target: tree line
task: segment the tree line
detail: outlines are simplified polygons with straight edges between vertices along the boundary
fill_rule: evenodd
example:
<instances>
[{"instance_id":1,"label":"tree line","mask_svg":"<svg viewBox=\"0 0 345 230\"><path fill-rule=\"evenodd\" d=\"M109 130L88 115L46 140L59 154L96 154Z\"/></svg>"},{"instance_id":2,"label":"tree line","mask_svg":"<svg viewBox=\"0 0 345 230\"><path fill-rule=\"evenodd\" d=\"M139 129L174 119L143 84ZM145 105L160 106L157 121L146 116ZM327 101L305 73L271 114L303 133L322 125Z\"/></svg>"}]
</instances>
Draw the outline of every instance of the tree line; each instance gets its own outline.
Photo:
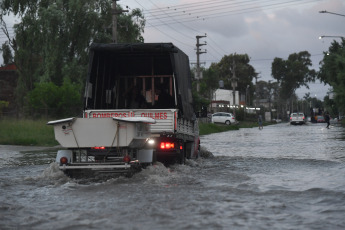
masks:
<instances>
[{"instance_id":1,"label":"tree line","mask_svg":"<svg viewBox=\"0 0 345 230\"><path fill-rule=\"evenodd\" d=\"M250 64L250 57L246 54L236 54L225 55L220 62L211 64L209 68L203 70L203 79L200 80L200 92L196 94L196 86L194 90L194 96L196 99L196 108L199 112L205 105L209 104L212 98L212 94L219 86L218 81L223 80L225 89L232 89L231 84L231 80L235 72L238 83L236 88L241 94L246 95L246 104L255 106L254 100L265 99L276 109L280 118L286 116L287 111L293 112L298 109L310 114L311 107L320 108L329 112L334 116L344 114L345 104L345 41L344 37L340 43L334 40L328 50L324 55L323 59L320 63L320 71L315 71L312 67L311 55L308 51L304 51L290 54L287 59L275 57L271 66L271 75L274 81L258 81L258 74ZM328 84L332 87L334 96L333 98L326 96L323 102L310 96L309 92L302 98L298 98L295 92L299 88L303 86L309 89L309 83L317 81L315 80L320 80L323 84ZM255 85L253 82L255 78Z\"/></svg>"}]
</instances>

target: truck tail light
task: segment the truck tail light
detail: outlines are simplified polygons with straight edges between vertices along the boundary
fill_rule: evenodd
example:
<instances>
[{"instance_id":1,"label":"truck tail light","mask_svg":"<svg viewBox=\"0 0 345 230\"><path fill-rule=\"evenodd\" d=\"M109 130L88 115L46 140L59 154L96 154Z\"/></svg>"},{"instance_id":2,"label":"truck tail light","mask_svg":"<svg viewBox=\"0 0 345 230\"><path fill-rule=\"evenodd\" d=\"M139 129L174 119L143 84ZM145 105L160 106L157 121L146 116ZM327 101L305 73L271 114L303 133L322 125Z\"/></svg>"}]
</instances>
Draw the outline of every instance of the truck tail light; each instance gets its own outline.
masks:
<instances>
[{"instance_id":1,"label":"truck tail light","mask_svg":"<svg viewBox=\"0 0 345 230\"><path fill-rule=\"evenodd\" d=\"M106 148L103 146L99 146L97 147L91 147L91 149L99 150L103 150Z\"/></svg>"},{"instance_id":2,"label":"truck tail light","mask_svg":"<svg viewBox=\"0 0 345 230\"><path fill-rule=\"evenodd\" d=\"M174 143L170 142L161 142L160 145L160 149L174 149L175 145L174 147Z\"/></svg>"},{"instance_id":3,"label":"truck tail light","mask_svg":"<svg viewBox=\"0 0 345 230\"><path fill-rule=\"evenodd\" d=\"M68 161L67 157L61 157L60 159L60 163L61 165L65 165L69 162Z\"/></svg>"}]
</instances>

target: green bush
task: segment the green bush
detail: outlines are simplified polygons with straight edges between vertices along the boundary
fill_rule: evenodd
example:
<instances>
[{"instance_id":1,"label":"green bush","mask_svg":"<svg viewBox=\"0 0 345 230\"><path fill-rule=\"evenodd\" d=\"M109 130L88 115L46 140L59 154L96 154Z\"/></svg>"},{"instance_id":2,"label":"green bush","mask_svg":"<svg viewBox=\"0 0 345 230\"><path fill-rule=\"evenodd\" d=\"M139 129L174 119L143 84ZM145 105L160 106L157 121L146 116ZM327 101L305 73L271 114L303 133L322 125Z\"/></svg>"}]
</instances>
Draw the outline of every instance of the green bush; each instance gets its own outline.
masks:
<instances>
[{"instance_id":1,"label":"green bush","mask_svg":"<svg viewBox=\"0 0 345 230\"><path fill-rule=\"evenodd\" d=\"M8 107L9 103L10 102L4 101L0 101L0 118L2 115L3 109L7 107Z\"/></svg>"},{"instance_id":2,"label":"green bush","mask_svg":"<svg viewBox=\"0 0 345 230\"><path fill-rule=\"evenodd\" d=\"M42 117L43 114L45 118L50 117L56 118L71 116L76 116L76 114L80 113L82 109L82 103L80 90L80 86L76 84L72 83L68 80L65 80L62 86L58 86L51 82L45 82L39 83L35 85L35 89L28 93L27 97L28 101L28 109L33 117Z\"/></svg>"}]
</instances>

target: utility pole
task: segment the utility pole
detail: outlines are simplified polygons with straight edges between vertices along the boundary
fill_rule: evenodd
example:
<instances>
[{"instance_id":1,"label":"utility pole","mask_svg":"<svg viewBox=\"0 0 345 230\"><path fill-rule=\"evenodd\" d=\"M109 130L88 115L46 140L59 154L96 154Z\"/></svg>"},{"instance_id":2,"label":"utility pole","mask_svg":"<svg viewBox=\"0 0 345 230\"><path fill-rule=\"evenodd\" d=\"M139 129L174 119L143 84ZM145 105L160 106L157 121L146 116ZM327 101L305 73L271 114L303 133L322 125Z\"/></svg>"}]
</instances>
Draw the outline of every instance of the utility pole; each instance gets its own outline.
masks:
<instances>
[{"instance_id":1,"label":"utility pole","mask_svg":"<svg viewBox=\"0 0 345 230\"><path fill-rule=\"evenodd\" d=\"M203 51L198 47L200 47L207 44L206 42L202 44L201 45L199 39L205 37L207 37L206 34L204 35L197 35L196 37L197 41L196 48L197 61L196 66L196 71L197 87L197 92L199 92L200 88L200 84L199 82L202 77L201 75L200 66L200 54L206 53L207 51L208 50Z\"/></svg>"},{"instance_id":2,"label":"utility pole","mask_svg":"<svg viewBox=\"0 0 345 230\"><path fill-rule=\"evenodd\" d=\"M117 10L116 5L117 1L120 1L118 0L113 0L112 7L112 39L113 43L117 43L117 16L124 12L128 12L128 10Z\"/></svg>"},{"instance_id":3,"label":"utility pole","mask_svg":"<svg viewBox=\"0 0 345 230\"><path fill-rule=\"evenodd\" d=\"M258 90L257 82L258 78L262 78L257 76L259 75L257 74L261 74L261 72L257 73L256 72L256 76L254 76L255 80L255 106L257 109L258 101L258 91L257 88Z\"/></svg>"},{"instance_id":4,"label":"utility pole","mask_svg":"<svg viewBox=\"0 0 345 230\"><path fill-rule=\"evenodd\" d=\"M237 81L235 69L236 69L235 59L233 59L232 68L230 68L230 70L232 73L231 83L233 90L232 88L233 100L233 108L234 106L233 113L235 117L236 115L236 108L235 103L236 105L235 94L235 90L237 86Z\"/></svg>"}]
</instances>

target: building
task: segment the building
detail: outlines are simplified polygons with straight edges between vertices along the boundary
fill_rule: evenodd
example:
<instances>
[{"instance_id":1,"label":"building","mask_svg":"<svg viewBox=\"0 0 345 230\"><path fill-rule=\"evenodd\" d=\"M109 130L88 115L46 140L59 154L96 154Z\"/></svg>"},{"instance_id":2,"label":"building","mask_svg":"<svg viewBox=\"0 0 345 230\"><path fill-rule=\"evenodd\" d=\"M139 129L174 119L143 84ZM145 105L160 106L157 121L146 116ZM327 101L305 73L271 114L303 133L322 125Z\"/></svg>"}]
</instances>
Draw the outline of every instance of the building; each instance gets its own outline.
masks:
<instances>
[{"instance_id":1,"label":"building","mask_svg":"<svg viewBox=\"0 0 345 230\"><path fill-rule=\"evenodd\" d=\"M16 69L16 67L14 64L10 64L2 67L0 67L0 101L4 101L9 102L9 103L8 107L4 108L2 112L3 115L13 116L17 114L17 109L15 101L15 90L17 86L18 76Z\"/></svg>"},{"instance_id":2,"label":"building","mask_svg":"<svg viewBox=\"0 0 345 230\"><path fill-rule=\"evenodd\" d=\"M217 89L213 94L213 96L211 102L211 111L215 112L220 111L227 111L234 106L233 99L233 91L231 90L221 89ZM237 106L241 104L240 102L239 91L235 91L235 105Z\"/></svg>"}]
</instances>

